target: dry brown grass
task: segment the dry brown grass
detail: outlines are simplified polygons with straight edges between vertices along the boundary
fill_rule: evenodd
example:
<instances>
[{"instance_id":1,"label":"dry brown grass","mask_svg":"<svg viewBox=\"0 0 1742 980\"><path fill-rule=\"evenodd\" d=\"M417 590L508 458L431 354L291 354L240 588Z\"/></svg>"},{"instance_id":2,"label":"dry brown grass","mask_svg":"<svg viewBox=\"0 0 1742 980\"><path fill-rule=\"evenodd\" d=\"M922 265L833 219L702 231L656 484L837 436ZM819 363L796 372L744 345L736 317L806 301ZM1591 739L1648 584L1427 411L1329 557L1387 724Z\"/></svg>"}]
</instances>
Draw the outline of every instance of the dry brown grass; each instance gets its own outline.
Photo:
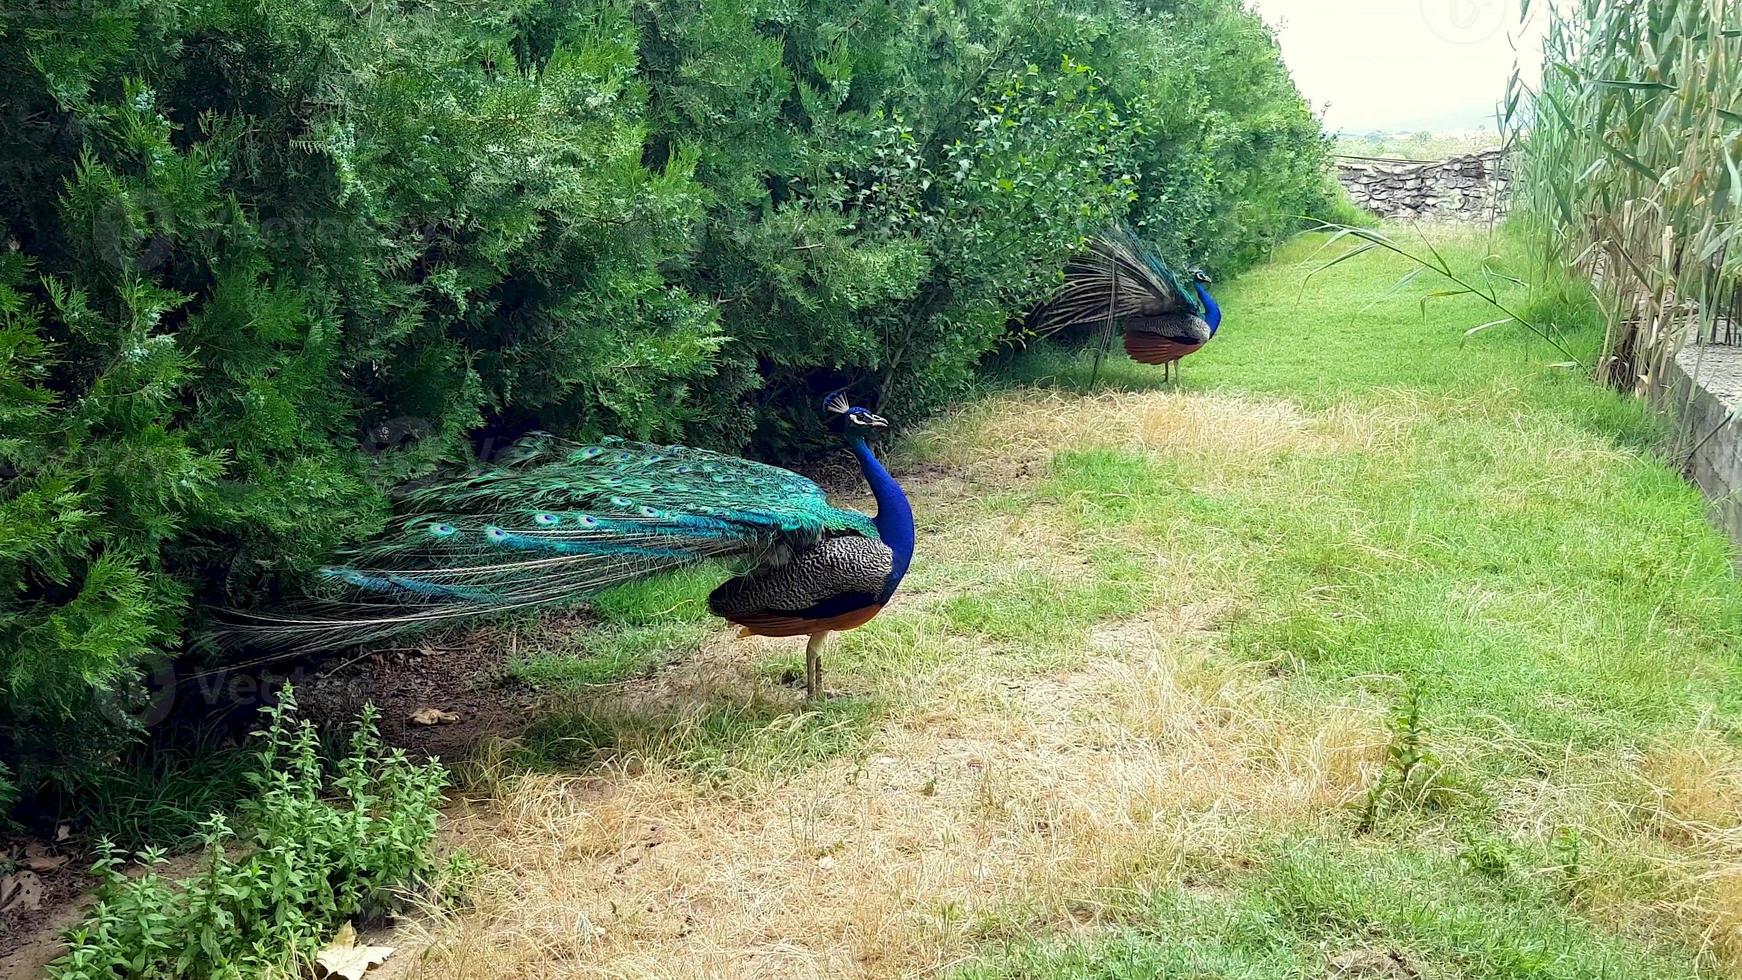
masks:
<instances>
[{"instance_id":1,"label":"dry brown grass","mask_svg":"<svg viewBox=\"0 0 1742 980\"><path fill-rule=\"evenodd\" d=\"M1662 741L1647 752L1638 767L1638 775L1647 791L1649 803L1643 808L1643 831L1672 845L1659 859L1671 875L1673 912L1699 930L1702 944L1721 966L1742 972L1742 749L1712 733L1702 731Z\"/></svg>"},{"instance_id":2,"label":"dry brown grass","mask_svg":"<svg viewBox=\"0 0 1742 980\"><path fill-rule=\"evenodd\" d=\"M469 911L428 921L427 951L398 971L422 977L888 977L932 974L965 957L987 938L1088 927L1117 918L1130 899L1159 884L1213 879L1265 834L1334 818L1359 792L1384 753L1383 713L1369 703L1305 704L1258 668L1233 664L1215 650L1215 630L1234 606L1205 582L1156 590L1154 611L1134 621L1102 624L1056 669L987 670L972 641L935 635L944 625L926 611L966 582L942 581L905 598L930 655L890 654L908 669L874 681L891 708L865 750L721 792L685 767L669 723L640 727L609 762L584 775L520 775L499 785L497 802L455 824L488 827L466 841L485 867ZM1128 445L1242 461L1296 450L1347 447L1376 437L1371 418L1303 416L1287 404L1162 394L1073 401L1033 394L993 402L945 424L973 434L940 460L947 468L919 491L929 547L958 567L1031 568L1071 575L1080 545L1044 514L989 515L975 502L988 488L1023 479L1058 446ZM770 696L752 667L777 647L720 640L651 683L614 693L611 713L672 718L709 704ZM859 677L836 677L850 691L878 651L855 646Z\"/></svg>"},{"instance_id":3,"label":"dry brown grass","mask_svg":"<svg viewBox=\"0 0 1742 980\"><path fill-rule=\"evenodd\" d=\"M1220 628L1247 606L1239 568L1160 529L1103 531L1154 571L1141 616L1090 626L1075 650L1032 658L953 631L945 608L954 596L1021 573L1060 583L1090 572L1091 541L1043 496L1001 509L995 497L1045 477L1055 451L1109 448L1188 460L1193 479L1236 480L1302 455L1405 450L1407 417L1353 409L1307 414L1289 403L1223 395L1109 394L1083 400L1030 391L969 407L918 435L914 447L925 460L915 496L928 555L890 615L837 643L832 689L883 705L863 743L819 761L734 773L724 786L698 773L689 757L696 720L720 706L776 703L769 726L801 716L795 694L770 683L765 663L796 654L790 643L714 639L695 657L580 708L616 732L615 750L583 773L509 776L450 831L484 866L466 911L431 915L393 975L414 977L601 978L900 977L937 975L997 940L1098 928L1118 921L1159 885L1209 891L1280 834L1346 835L1350 810L1385 758L1387 703L1356 685L1336 697L1223 654ZM1742 754L1722 737L1667 737L1648 750L1540 759L1542 775L1482 785L1505 833L1540 850L1566 827L1577 828L1591 847L1575 901L1617 932L1659 935L1675 922L1722 966L1742 961ZM1534 750L1503 731L1433 736L1446 772L1472 771L1483 757ZM1459 847L1454 816L1421 807L1390 830L1431 851Z\"/></svg>"},{"instance_id":4,"label":"dry brown grass","mask_svg":"<svg viewBox=\"0 0 1742 980\"><path fill-rule=\"evenodd\" d=\"M1625 935L1661 927L1677 933L1699 952L1706 966L1724 975L1742 975L1742 749L1707 729L1662 736L1643 749L1622 748L1541 760L1547 776L1501 787L1501 823L1517 829L1522 839L1540 844L1569 829L1577 832L1586 849L1571 885L1573 897L1599 920Z\"/></svg>"},{"instance_id":5,"label":"dry brown grass","mask_svg":"<svg viewBox=\"0 0 1742 980\"><path fill-rule=\"evenodd\" d=\"M416 975L435 977L904 977L933 971L964 956L990 935L1075 928L1113 918L1128 896L1239 860L1255 835L1333 815L1357 794L1384 744L1380 721L1367 707L1311 713L1254 671L1221 663L1170 624L1144 623L1103 634L1090 666L1008 687L993 678L947 691L891 721L865 755L836 759L746 797L717 792L668 758L636 754L586 776L524 776L506 787L478 853L488 869L474 891L475 909L437 924Z\"/></svg>"},{"instance_id":6,"label":"dry brown grass","mask_svg":"<svg viewBox=\"0 0 1742 980\"><path fill-rule=\"evenodd\" d=\"M967 475L972 483L1027 476L1060 449L1115 448L1213 460L1219 466L1242 472L1264 467L1289 452L1349 452L1377 446L1395 437L1406 424L1403 418L1345 406L1310 415L1288 401L1218 393L1108 392L1085 398L1041 390L1025 390L976 403L943 417L911 438L914 450L921 457Z\"/></svg>"}]
</instances>

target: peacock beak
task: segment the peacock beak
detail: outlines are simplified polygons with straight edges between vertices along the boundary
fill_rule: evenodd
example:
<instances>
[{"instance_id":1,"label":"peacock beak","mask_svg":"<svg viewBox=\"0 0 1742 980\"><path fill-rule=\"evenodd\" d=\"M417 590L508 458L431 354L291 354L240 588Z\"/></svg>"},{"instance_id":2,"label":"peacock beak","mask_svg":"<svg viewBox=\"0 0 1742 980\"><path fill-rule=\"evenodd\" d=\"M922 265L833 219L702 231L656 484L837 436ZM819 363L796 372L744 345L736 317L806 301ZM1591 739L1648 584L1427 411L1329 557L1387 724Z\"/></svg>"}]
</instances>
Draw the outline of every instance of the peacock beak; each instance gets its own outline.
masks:
<instances>
[{"instance_id":1,"label":"peacock beak","mask_svg":"<svg viewBox=\"0 0 1742 980\"><path fill-rule=\"evenodd\" d=\"M875 428L887 428L889 424L887 420L880 416L868 413L862 416L864 423Z\"/></svg>"}]
</instances>

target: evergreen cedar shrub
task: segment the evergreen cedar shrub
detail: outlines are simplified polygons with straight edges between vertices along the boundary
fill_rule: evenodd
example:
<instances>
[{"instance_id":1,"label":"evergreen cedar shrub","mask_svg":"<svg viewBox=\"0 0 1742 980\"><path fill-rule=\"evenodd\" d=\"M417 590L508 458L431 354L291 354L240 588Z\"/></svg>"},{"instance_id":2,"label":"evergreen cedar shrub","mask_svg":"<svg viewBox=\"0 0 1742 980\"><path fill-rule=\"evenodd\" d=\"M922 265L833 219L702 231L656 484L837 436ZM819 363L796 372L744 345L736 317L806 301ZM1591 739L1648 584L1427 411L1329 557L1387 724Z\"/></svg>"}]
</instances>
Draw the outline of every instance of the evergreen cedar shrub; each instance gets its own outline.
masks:
<instances>
[{"instance_id":1,"label":"evergreen cedar shrub","mask_svg":"<svg viewBox=\"0 0 1742 980\"><path fill-rule=\"evenodd\" d=\"M0 736L3 791L67 790L126 743L145 673L189 649L203 603L255 601L381 525L386 487L472 455L475 440L542 427L582 438L607 432L792 456L812 437L815 394L846 379L908 420L957 397L1012 318L1056 284L1061 258L1116 214L1173 254L1235 272L1331 199L1324 140L1261 25L1234 0L801 0L773 5L729 0L505 0L483 5L345 5L332 0L177 0L97 4L44 0L0 18L0 235Z\"/></svg>"}]
</instances>

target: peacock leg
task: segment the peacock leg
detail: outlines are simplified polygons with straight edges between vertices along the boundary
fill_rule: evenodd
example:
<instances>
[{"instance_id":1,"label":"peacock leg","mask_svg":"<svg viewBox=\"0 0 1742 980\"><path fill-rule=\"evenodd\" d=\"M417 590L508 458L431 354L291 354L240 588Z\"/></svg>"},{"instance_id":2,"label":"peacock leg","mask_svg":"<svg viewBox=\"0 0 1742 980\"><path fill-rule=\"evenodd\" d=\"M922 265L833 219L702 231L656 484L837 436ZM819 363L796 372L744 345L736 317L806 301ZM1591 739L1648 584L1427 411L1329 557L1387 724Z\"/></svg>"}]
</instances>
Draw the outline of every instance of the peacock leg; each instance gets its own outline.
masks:
<instances>
[{"instance_id":1,"label":"peacock leg","mask_svg":"<svg viewBox=\"0 0 1742 980\"><path fill-rule=\"evenodd\" d=\"M806 650L806 700L814 700L820 692L822 675L821 658L821 649L830 631L824 630L810 636Z\"/></svg>"}]
</instances>

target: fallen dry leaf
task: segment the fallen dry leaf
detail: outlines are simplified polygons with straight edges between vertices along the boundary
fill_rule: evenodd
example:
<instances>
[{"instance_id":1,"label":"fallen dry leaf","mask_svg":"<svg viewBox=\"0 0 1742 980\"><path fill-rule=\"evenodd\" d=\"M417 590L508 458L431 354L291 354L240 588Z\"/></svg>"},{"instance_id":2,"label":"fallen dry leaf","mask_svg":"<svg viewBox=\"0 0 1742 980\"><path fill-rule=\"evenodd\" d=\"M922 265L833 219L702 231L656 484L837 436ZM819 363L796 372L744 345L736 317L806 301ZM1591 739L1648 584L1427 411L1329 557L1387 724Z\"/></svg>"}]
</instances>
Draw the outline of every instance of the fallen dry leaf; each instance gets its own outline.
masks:
<instances>
[{"instance_id":1,"label":"fallen dry leaf","mask_svg":"<svg viewBox=\"0 0 1742 980\"><path fill-rule=\"evenodd\" d=\"M458 714L431 707L424 707L413 712L409 717L409 721L414 724L428 726L457 723L461 718Z\"/></svg>"},{"instance_id":2,"label":"fallen dry leaf","mask_svg":"<svg viewBox=\"0 0 1742 980\"><path fill-rule=\"evenodd\" d=\"M32 871L21 871L0 878L0 912L14 912L33 911L40 908L43 888L40 877Z\"/></svg>"},{"instance_id":3,"label":"fallen dry leaf","mask_svg":"<svg viewBox=\"0 0 1742 980\"><path fill-rule=\"evenodd\" d=\"M24 866L33 871L42 872L53 871L68 863L70 857L50 853L45 845L38 842L32 842L26 845Z\"/></svg>"},{"instance_id":4,"label":"fallen dry leaf","mask_svg":"<svg viewBox=\"0 0 1742 980\"><path fill-rule=\"evenodd\" d=\"M395 947L358 945L356 932L353 926L348 922L341 926L328 946L316 954L316 963L331 977L340 977L346 980L361 980L366 972L373 966L383 962L395 952Z\"/></svg>"}]
</instances>

